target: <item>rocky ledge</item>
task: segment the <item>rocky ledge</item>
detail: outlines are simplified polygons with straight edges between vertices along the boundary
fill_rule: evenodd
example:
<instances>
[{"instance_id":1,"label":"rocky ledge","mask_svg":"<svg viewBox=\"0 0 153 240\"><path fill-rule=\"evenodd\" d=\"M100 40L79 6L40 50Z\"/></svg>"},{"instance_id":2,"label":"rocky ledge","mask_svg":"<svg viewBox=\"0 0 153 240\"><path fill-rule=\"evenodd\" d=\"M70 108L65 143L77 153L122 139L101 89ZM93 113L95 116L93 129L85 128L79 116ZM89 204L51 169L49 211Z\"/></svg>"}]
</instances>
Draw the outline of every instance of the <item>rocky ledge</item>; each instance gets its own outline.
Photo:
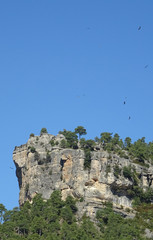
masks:
<instances>
[{"instance_id":1,"label":"rocky ledge","mask_svg":"<svg viewBox=\"0 0 153 240\"><path fill-rule=\"evenodd\" d=\"M144 190L148 188L153 188L152 180L153 178L153 166L146 167L134 163L129 159L122 158L115 154L104 151L101 147L97 145L91 155L91 169L84 169L84 162L85 156L84 152L81 148L75 149L65 149L60 147L60 142L65 138L61 133L56 136L45 133L40 136L31 136L26 144L16 147L13 153L13 158L16 168L16 174L18 179L20 191L19 204L22 205L27 200L32 201L32 199L36 194L40 193L44 199L48 199L54 190L61 190L62 198L65 199L68 195L72 195L74 198L78 199L77 203L79 206L78 214L80 217L85 213L92 218L94 217L97 210L101 208L106 201L111 201L113 204L114 210L124 215L132 217L132 198L129 192L133 185L133 178L127 177L122 170L126 167L132 169L135 175L135 179L140 187Z\"/></svg>"}]
</instances>

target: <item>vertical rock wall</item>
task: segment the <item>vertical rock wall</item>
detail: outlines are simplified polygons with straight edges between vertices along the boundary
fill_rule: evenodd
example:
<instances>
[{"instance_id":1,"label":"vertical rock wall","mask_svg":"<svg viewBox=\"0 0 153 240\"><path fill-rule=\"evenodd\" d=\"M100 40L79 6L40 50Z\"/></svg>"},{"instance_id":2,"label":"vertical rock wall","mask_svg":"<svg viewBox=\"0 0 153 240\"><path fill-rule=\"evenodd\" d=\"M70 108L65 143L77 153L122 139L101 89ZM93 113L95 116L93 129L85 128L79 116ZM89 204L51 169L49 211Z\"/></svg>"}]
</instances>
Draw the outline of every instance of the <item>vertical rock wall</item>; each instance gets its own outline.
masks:
<instances>
[{"instance_id":1,"label":"vertical rock wall","mask_svg":"<svg viewBox=\"0 0 153 240\"><path fill-rule=\"evenodd\" d=\"M13 153L13 160L16 166L16 174L19 182L20 192L19 202L21 206L27 200L31 201L36 194L41 193L44 199L48 199L54 190L61 190L62 198L65 199L69 194L78 199L79 210L78 214L81 215L86 212L90 217L94 216L97 209L101 208L104 201L112 201L115 209L122 212L127 208L132 208L132 200L128 197L127 190L131 188L132 182L123 176L123 167L130 165L135 168L140 177L139 181L141 186L145 189L147 187L152 187L152 181L153 171L152 167L146 169L138 165L134 164L128 159L121 158L114 154L109 154L101 149L92 152L91 170L84 170L84 157L85 159L84 151L80 149L75 150L71 149L64 149L60 148L60 141L65 137L62 135L55 136L47 134L43 134L42 136L31 137L26 144L19 147L16 147ZM116 177L114 171L116 164L121 170L120 175ZM56 145L52 146L50 140L56 142Z\"/></svg>"}]
</instances>

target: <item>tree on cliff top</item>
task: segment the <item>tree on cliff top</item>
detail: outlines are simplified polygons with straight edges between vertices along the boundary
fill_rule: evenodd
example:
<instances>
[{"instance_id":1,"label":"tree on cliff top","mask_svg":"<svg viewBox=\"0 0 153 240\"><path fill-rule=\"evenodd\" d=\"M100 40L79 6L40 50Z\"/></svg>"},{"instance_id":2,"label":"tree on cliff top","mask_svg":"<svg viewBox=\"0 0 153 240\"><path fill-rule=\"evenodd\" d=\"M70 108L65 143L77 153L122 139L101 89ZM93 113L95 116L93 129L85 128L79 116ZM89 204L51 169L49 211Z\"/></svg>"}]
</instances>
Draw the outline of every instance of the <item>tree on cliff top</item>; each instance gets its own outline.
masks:
<instances>
[{"instance_id":1,"label":"tree on cliff top","mask_svg":"<svg viewBox=\"0 0 153 240\"><path fill-rule=\"evenodd\" d=\"M112 137L112 133L107 132L103 132L99 135L101 135L101 142L104 143L109 143L111 141Z\"/></svg>"},{"instance_id":2,"label":"tree on cliff top","mask_svg":"<svg viewBox=\"0 0 153 240\"><path fill-rule=\"evenodd\" d=\"M63 134L65 137L67 142L63 143L65 144L65 147L70 148L76 149L79 147L77 145L78 141L78 137L75 132L67 131L65 128L63 131L59 131L59 134Z\"/></svg>"},{"instance_id":3,"label":"tree on cliff top","mask_svg":"<svg viewBox=\"0 0 153 240\"><path fill-rule=\"evenodd\" d=\"M44 133L48 133L46 128L42 128L40 132L40 136L41 135Z\"/></svg>"},{"instance_id":4,"label":"tree on cliff top","mask_svg":"<svg viewBox=\"0 0 153 240\"><path fill-rule=\"evenodd\" d=\"M82 135L86 135L87 134L86 129L82 126L77 126L79 127L75 128L75 133L78 134L79 134L79 140Z\"/></svg>"}]
</instances>

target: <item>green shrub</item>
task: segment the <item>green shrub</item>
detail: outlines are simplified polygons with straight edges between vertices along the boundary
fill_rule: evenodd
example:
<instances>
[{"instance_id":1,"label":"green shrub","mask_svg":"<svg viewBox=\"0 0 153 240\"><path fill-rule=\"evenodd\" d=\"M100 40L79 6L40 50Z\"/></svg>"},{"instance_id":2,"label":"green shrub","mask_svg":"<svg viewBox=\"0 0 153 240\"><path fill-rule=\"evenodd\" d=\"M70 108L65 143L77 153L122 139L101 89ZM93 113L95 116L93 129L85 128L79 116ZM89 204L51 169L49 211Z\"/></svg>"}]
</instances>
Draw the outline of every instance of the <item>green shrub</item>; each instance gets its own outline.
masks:
<instances>
[{"instance_id":1,"label":"green shrub","mask_svg":"<svg viewBox=\"0 0 153 240\"><path fill-rule=\"evenodd\" d=\"M45 133L48 133L46 128L42 128L40 132L40 136L41 135Z\"/></svg>"},{"instance_id":2,"label":"green shrub","mask_svg":"<svg viewBox=\"0 0 153 240\"><path fill-rule=\"evenodd\" d=\"M134 163L142 166L145 167L149 168L149 164L148 164L143 161L139 161L139 159L134 159L133 162Z\"/></svg>"},{"instance_id":3,"label":"green shrub","mask_svg":"<svg viewBox=\"0 0 153 240\"><path fill-rule=\"evenodd\" d=\"M117 179L121 173L121 170L117 164L116 164L114 168L114 175Z\"/></svg>"},{"instance_id":4,"label":"green shrub","mask_svg":"<svg viewBox=\"0 0 153 240\"><path fill-rule=\"evenodd\" d=\"M49 152L47 152L46 155L46 161L44 162L48 163L51 162L51 156Z\"/></svg>"},{"instance_id":5,"label":"green shrub","mask_svg":"<svg viewBox=\"0 0 153 240\"><path fill-rule=\"evenodd\" d=\"M63 148L67 148L68 145L66 140L64 139L62 139L60 143L60 147Z\"/></svg>"},{"instance_id":6,"label":"green shrub","mask_svg":"<svg viewBox=\"0 0 153 240\"><path fill-rule=\"evenodd\" d=\"M91 167L91 151L89 149L85 149L84 152L85 153L84 166L85 169L90 169Z\"/></svg>"},{"instance_id":7,"label":"green shrub","mask_svg":"<svg viewBox=\"0 0 153 240\"><path fill-rule=\"evenodd\" d=\"M74 221L74 217L71 209L69 206L65 206L67 207L62 208L61 213L61 217L69 224L70 224Z\"/></svg>"},{"instance_id":8,"label":"green shrub","mask_svg":"<svg viewBox=\"0 0 153 240\"><path fill-rule=\"evenodd\" d=\"M52 145L50 146L55 146L55 142L53 139L51 140L50 141L49 143Z\"/></svg>"},{"instance_id":9,"label":"green shrub","mask_svg":"<svg viewBox=\"0 0 153 240\"><path fill-rule=\"evenodd\" d=\"M80 141L80 146L83 150L85 148L86 142L85 138L81 138Z\"/></svg>"},{"instance_id":10,"label":"green shrub","mask_svg":"<svg viewBox=\"0 0 153 240\"><path fill-rule=\"evenodd\" d=\"M59 131L59 133L64 135L66 139L67 143L66 141L66 147L69 148L77 149L78 147L77 142L78 144L78 137L75 132L68 131L64 129L64 131Z\"/></svg>"},{"instance_id":11,"label":"green shrub","mask_svg":"<svg viewBox=\"0 0 153 240\"><path fill-rule=\"evenodd\" d=\"M121 149L116 149L115 152L122 158L128 159L130 157Z\"/></svg>"},{"instance_id":12,"label":"green shrub","mask_svg":"<svg viewBox=\"0 0 153 240\"><path fill-rule=\"evenodd\" d=\"M123 169L123 175L124 177L130 179L128 180L132 180L133 174L131 170L131 167L130 166L126 167L126 165Z\"/></svg>"},{"instance_id":13,"label":"green shrub","mask_svg":"<svg viewBox=\"0 0 153 240\"><path fill-rule=\"evenodd\" d=\"M33 153L35 153L36 149L35 151L35 147L31 146L33 147L30 147L30 151Z\"/></svg>"},{"instance_id":14,"label":"green shrub","mask_svg":"<svg viewBox=\"0 0 153 240\"><path fill-rule=\"evenodd\" d=\"M82 196L80 199L80 202L83 202L84 200L84 198Z\"/></svg>"},{"instance_id":15,"label":"green shrub","mask_svg":"<svg viewBox=\"0 0 153 240\"><path fill-rule=\"evenodd\" d=\"M30 135L30 137L34 137L35 136L32 132Z\"/></svg>"}]
</instances>

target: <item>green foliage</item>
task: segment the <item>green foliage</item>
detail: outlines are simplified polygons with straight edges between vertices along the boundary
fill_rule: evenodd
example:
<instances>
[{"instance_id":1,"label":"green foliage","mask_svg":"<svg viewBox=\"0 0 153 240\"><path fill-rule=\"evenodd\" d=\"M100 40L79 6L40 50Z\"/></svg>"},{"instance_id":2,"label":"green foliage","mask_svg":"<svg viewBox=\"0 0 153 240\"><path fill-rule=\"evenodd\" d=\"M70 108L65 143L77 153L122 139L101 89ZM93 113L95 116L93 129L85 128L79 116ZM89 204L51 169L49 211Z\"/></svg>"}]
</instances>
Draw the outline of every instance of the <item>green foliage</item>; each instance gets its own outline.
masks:
<instances>
[{"instance_id":1,"label":"green foliage","mask_svg":"<svg viewBox=\"0 0 153 240\"><path fill-rule=\"evenodd\" d=\"M57 141L56 140L55 145L58 145L60 143Z\"/></svg>"},{"instance_id":2,"label":"green foliage","mask_svg":"<svg viewBox=\"0 0 153 240\"><path fill-rule=\"evenodd\" d=\"M33 132L32 134L31 132L30 137L34 137L35 136Z\"/></svg>"},{"instance_id":3,"label":"green foliage","mask_svg":"<svg viewBox=\"0 0 153 240\"><path fill-rule=\"evenodd\" d=\"M100 134L101 138L101 142L105 144L110 143L112 138L112 133L106 132L104 132Z\"/></svg>"},{"instance_id":4,"label":"green foliage","mask_svg":"<svg viewBox=\"0 0 153 240\"><path fill-rule=\"evenodd\" d=\"M127 153L124 153L126 152L122 149L118 149L120 148L116 149L116 151L115 152L122 158L128 159L129 157Z\"/></svg>"},{"instance_id":5,"label":"green foliage","mask_svg":"<svg viewBox=\"0 0 153 240\"><path fill-rule=\"evenodd\" d=\"M133 143L130 137L126 137L123 144L122 138L121 140L119 136L116 132L113 137L112 135L113 134L108 132L104 132L100 134L101 136L100 140L103 145L103 149L109 152L113 152L117 154L121 157L126 159L130 158L132 159L134 163L141 165L145 167L149 167L149 162L153 163L153 142L149 142L149 144L148 145L145 141L145 137L143 137L140 139L139 139ZM99 140L96 136L95 141L95 142L99 142ZM145 162L148 161L148 163Z\"/></svg>"},{"instance_id":6,"label":"green foliage","mask_svg":"<svg viewBox=\"0 0 153 240\"><path fill-rule=\"evenodd\" d=\"M70 148L77 149L78 147L78 140L77 133L79 136L81 149L90 149L92 152L97 143L102 143L103 149L109 152L110 153L112 152L117 154L122 158L126 158L126 159L130 158L132 159L134 163L141 165L145 167L149 167L149 162L152 163L153 161L153 142L149 142L149 144L148 145L145 141L145 136L140 139L139 139L133 143L130 137L126 137L123 144L122 138L121 140L120 137L116 132L113 137L112 133L107 132L103 132L100 134L100 138L96 137L95 136L95 141L90 139L86 140L83 138L80 139L81 136L86 134L86 129L82 126L80 126L76 127L74 132L68 131L65 128L63 131L59 131L59 133L64 135L66 137L60 143L60 147L65 148ZM52 139L50 142L51 145L54 146L59 144L57 140L56 142ZM47 129L46 128L42 128L40 134L47 133ZM30 136L30 138L34 136L33 132ZM36 151L32 147L32 152ZM38 138L37 136L37 140L38 142Z\"/></svg>"},{"instance_id":7,"label":"green foliage","mask_svg":"<svg viewBox=\"0 0 153 240\"><path fill-rule=\"evenodd\" d=\"M139 139L135 142L134 143L133 148L131 150L132 155L137 158L140 162L144 162L144 160L148 158L147 150L144 136L143 138Z\"/></svg>"},{"instance_id":8,"label":"green foliage","mask_svg":"<svg viewBox=\"0 0 153 240\"><path fill-rule=\"evenodd\" d=\"M133 174L131 170L131 167L130 166L126 167L126 165L123 169L123 173L124 177L130 179L128 180L132 180Z\"/></svg>"},{"instance_id":9,"label":"green foliage","mask_svg":"<svg viewBox=\"0 0 153 240\"><path fill-rule=\"evenodd\" d=\"M125 149L129 150L132 144L131 142L131 138L130 137L126 137L124 141L124 145Z\"/></svg>"},{"instance_id":10,"label":"green foliage","mask_svg":"<svg viewBox=\"0 0 153 240\"><path fill-rule=\"evenodd\" d=\"M110 171L111 173L111 166L108 164L107 163L106 170L106 177Z\"/></svg>"},{"instance_id":11,"label":"green foliage","mask_svg":"<svg viewBox=\"0 0 153 240\"><path fill-rule=\"evenodd\" d=\"M83 139L80 139L80 145L82 149L87 150L93 151L95 146L95 144L94 140L90 139L89 140L85 140L85 138L81 138Z\"/></svg>"},{"instance_id":12,"label":"green foliage","mask_svg":"<svg viewBox=\"0 0 153 240\"><path fill-rule=\"evenodd\" d=\"M4 222L3 221L3 217L5 213L6 209L4 205L2 204L0 204L0 223Z\"/></svg>"},{"instance_id":13,"label":"green foliage","mask_svg":"<svg viewBox=\"0 0 153 240\"><path fill-rule=\"evenodd\" d=\"M117 179L121 173L121 170L117 164L114 166L114 175Z\"/></svg>"},{"instance_id":14,"label":"green foliage","mask_svg":"<svg viewBox=\"0 0 153 240\"><path fill-rule=\"evenodd\" d=\"M67 141L64 139L62 139L60 143L60 147L63 148L67 148Z\"/></svg>"},{"instance_id":15,"label":"green foliage","mask_svg":"<svg viewBox=\"0 0 153 240\"><path fill-rule=\"evenodd\" d=\"M53 192L49 200L49 201L53 207L54 207L60 210L60 207L61 209L64 205L64 203L61 199L61 192L57 190Z\"/></svg>"},{"instance_id":16,"label":"green foliage","mask_svg":"<svg viewBox=\"0 0 153 240\"><path fill-rule=\"evenodd\" d=\"M61 212L61 216L68 224L72 224L74 221L74 214L73 216L72 209L68 206L64 206L66 207L62 208Z\"/></svg>"},{"instance_id":17,"label":"green foliage","mask_svg":"<svg viewBox=\"0 0 153 240\"><path fill-rule=\"evenodd\" d=\"M78 134L79 134L79 140L82 135L86 135L87 134L86 129L82 126L77 126L79 127L75 128L75 133Z\"/></svg>"},{"instance_id":18,"label":"green foliage","mask_svg":"<svg viewBox=\"0 0 153 240\"><path fill-rule=\"evenodd\" d=\"M7 211L1 203L0 208L1 217L3 214L3 220L0 225L0 239L5 240L65 240L94 240L92 239L101 240L132 240L134 239L145 240L144 232L147 227L151 231L153 231L153 204L141 204L135 209L137 212L136 216L132 219L126 219L113 211L113 207L111 202L106 202L101 210L97 210L96 216L98 228L89 218L84 215L81 220L76 223L76 219L75 214L77 210L76 205L75 207L76 200L69 195L65 201L62 201L60 191L54 191L49 199L44 202L40 194L34 196L32 204L26 202L20 209L16 208L12 210ZM148 191L147 196L152 195Z\"/></svg>"},{"instance_id":19,"label":"green foliage","mask_svg":"<svg viewBox=\"0 0 153 240\"><path fill-rule=\"evenodd\" d=\"M147 228L151 231L153 231L153 204L148 204L145 203L137 205L138 206L134 209L138 212L137 213L135 218L135 222L136 220L142 227L143 225L143 229Z\"/></svg>"},{"instance_id":20,"label":"green foliage","mask_svg":"<svg viewBox=\"0 0 153 240\"><path fill-rule=\"evenodd\" d=\"M95 239L100 240L100 234L89 219L83 219L78 225L76 222L75 214L77 210L76 205L75 207L76 200L70 196L67 197L66 201L61 200L61 191L54 191L51 196L47 201L43 201L43 200L40 194L36 195L33 199L32 205L27 201L20 209L16 208L11 211L7 211L3 205L0 205L0 207L5 216L3 224L0 224L0 239L7 240L13 240L17 239L21 240L35 240L39 239L44 240L55 240L70 239L68 240L93 239L95 236Z\"/></svg>"},{"instance_id":21,"label":"green foliage","mask_svg":"<svg viewBox=\"0 0 153 240\"><path fill-rule=\"evenodd\" d=\"M85 153L84 166L85 169L90 169L91 167L91 151L89 149L85 149L84 152Z\"/></svg>"},{"instance_id":22,"label":"green foliage","mask_svg":"<svg viewBox=\"0 0 153 240\"><path fill-rule=\"evenodd\" d=\"M146 203L148 204L153 202L153 189L149 188L144 191L143 190L142 188L136 185L133 185L132 188L127 191L129 199L131 197L133 200L133 206L137 206L142 203Z\"/></svg>"},{"instance_id":23,"label":"green foliage","mask_svg":"<svg viewBox=\"0 0 153 240\"><path fill-rule=\"evenodd\" d=\"M63 138L63 141L62 139L60 144L61 148L63 145L63 148L70 148L77 149L78 147L77 142L78 144L78 137L75 132L68 131L64 129L64 130L59 132L59 133L64 135L66 139L66 142Z\"/></svg>"},{"instance_id":24,"label":"green foliage","mask_svg":"<svg viewBox=\"0 0 153 240\"><path fill-rule=\"evenodd\" d=\"M54 140L53 139L51 140L50 141L51 146L55 146L56 145Z\"/></svg>"},{"instance_id":25,"label":"green foliage","mask_svg":"<svg viewBox=\"0 0 153 240\"><path fill-rule=\"evenodd\" d=\"M49 152L47 150L45 163L47 163L51 162L51 156Z\"/></svg>"},{"instance_id":26,"label":"green foliage","mask_svg":"<svg viewBox=\"0 0 153 240\"><path fill-rule=\"evenodd\" d=\"M84 198L82 196L80 199L80 202L83 202L84 200Z\"/></svg>"},{"instance_id":27,"label":"green foliage","mask_svg":"<svg viewBox=\"0 0 153 240\"><path fill-rule=\"evenodd\" d=\"M94 139L96 143L100 143L101 141L101 139L96 136Z\"/></svg>"},{"instance_id":28,"label":"green foliage","mask_svg":"<svg viewBox=\"0 0 153 240\"><path fill-rule=\"evenodd\" d=\"M112 152L116 153L120 155L125 155L121 157L127 156L123 153L122 149L123 147L123 142L121 138L120 140L120 137L116 132L113 137L112 135L113 134L108 132L105 132L101 133L101 141L103 144L104 151L105 150L109 152L109 153Z\"/></svg>"},{"instance_id":29,"label":"green foliage","mask_svg":"<svg viewBox=\"0 0 153 240\"><path fill-rule=\"evenodd\" d=\"M59 142L52 139L51 141L50 139L50 142L51 146L55 146L59 144Z\"/></svg>"},{"instance_id":30,"label":"green foliage","mask_svg":"<svg viewBox=\"0 0 153 240\"><path fill-rule=\"evenodd\" d=\"M45 133L48 133L46 128L42 128L40 132L40 136L41 135Z\"/></svg>"},{"instance_id":31,"label":"green foliage","mask_svg":"<svg viewBox=\"0 0 153 240\"><path fill-rule=\"evenodd\" d=\"M83 150L84 150L85 157L84 164L84 168L87 169L87 168L90 169L91 165L91 151L93 151L95 146L95 142L91 139L87 140L84 139L86 138L82 138L81 140L80 138L80 145Z\"/></svg>"},{"instance_id":32,"label":"green foliage","mask_svg":"<svg viewBox=\"0 0 153 240\"><path fill-rule=\"evenodd\" d=\"M107 143L111 143L110 142L112 138L112 133L106 132L104 132L100 134L101 136L101 142L105 144Z\"/></svg>"},{"instance_id":33,"label":"green foliage","mask_svg":"<svg viewBox=\"0 0 153 240\"><path fill-rule=\"evenodd\" d=\"M26 202L20 209L16 208L12 210L6 210L4 206L0 203L0 239L6 240L34 240L38 239L43 240L60 240L64 239L69 240L84 240L88 239L107 240L121 240L146 239L144 236L144 230L147 228L153 231L153 208L152 204L153 200L153 191L150 187L144 191L140 186L139 181L139 177L135 170L130 166L125 167L121 170L117 163L114 167L114 174L117 179L123 171L123 176L131 181L132 185L127 189L120 189L119 194L124 192L125 195L132 200L133 205L137 213L134 219L125 219L121 216L113 212L112 204L106 203L103 209L99 210L96 215L99 228L95 227L93 223L85 215L81 220L76 223L76 215L77 209L75 199L70 196L64 201L61 198L61 191L54 191L49 199L44 202L42 198L39 194L34 197L32 204ZM111 133L105 132L101 134L101 138L96 137L94 141L90 139L81 138L78 145L78 139L77 134L79 134L79 138L86 134L86 130L81 126L78 126L75 130L75 132L65 130L61 132L65 137L60 143L61 147L77 149L79 145L84 150L85 156L84 165L85 169L90 169L91 163L91 154L97 143L106 151L115 153L124 158L131 158L133 162L141 165L147 168L153 161L153 142L146 143L144 137L132 143L132 141L130 137L125 138L124 143L116 132L113 137ZM38 163L43 164L52 160L49 152L46 152L46 158L41 160L34 147L29 147L30 151L34 154L34 159L38 161ZM109 163L106 167L106 174L108 174L111 170ZM53 146L58 145L59 143L51 140L50 144ZM25 188L26 195L30 189L28 183ZM40 134L47 133L45 128ZM84 199L80 197L80 202L84 201ZM51 169L48 175L52 174ZM112 191L116 191L115 187ZM43 169L44 171L45 169L44 164Z\"/></svg>"},{"instance_id":34,"label":"green foliage","mask_svg":"<svg viewBox=\"0 0 153 240\"><path fill-rule=\"evenodd\" d=\"M36 150L35 147L31 146L29 146L30 151L33 153L35 153Z\"/></svg>"},{"instance_id":35,"label":"green foliage","mask_svg":"<svg viewBox=\"0 0 153 240\"><path fill-rule=\"evenodd\" d=\"M108 206L105 208L97 211L96 216L96 217L98 221L98 225L100 228L100 230L103 234L104 240L117 240L115 239L124 240L143 239L143 238L141 235L141 226L135 220L131 219L124 219L121 215L114 213L112 208Z\"/></svg>"},{"instance_id":36,"label":"green foliage","mask_svg":"<svg viewBox=\"0 0 153 240\"><path fill-rule=\"evenodd\" d=\"M71 196L69 196L66 198L65 205L68 206L69 206L73 213L76 213L78 209L77 208L75 204L76 204L76 200Z\"/></svg>"},{"instance_id":37,"label":"green foliage","mask_svg":"<svg viewBox=\"0 0 153 240\"><path fill-rule=\"evenodd\" d=\"M86 139L85 147L83 148L88 149L91 151L93 151L95 146L95 142L91 139L87 140Z\"/></svg>"},{"instance_id":38,"label":"green foliage","mask_svg":"<svg viewBox=\"0 0 153 240\"><path fill-rule=\"evenodd\" d=\"M111 141L113 144L114 145L119 145L120 143L120 136L116 133L115 132L113 139L112 137Z\"/></svg>"}]
</instances>

